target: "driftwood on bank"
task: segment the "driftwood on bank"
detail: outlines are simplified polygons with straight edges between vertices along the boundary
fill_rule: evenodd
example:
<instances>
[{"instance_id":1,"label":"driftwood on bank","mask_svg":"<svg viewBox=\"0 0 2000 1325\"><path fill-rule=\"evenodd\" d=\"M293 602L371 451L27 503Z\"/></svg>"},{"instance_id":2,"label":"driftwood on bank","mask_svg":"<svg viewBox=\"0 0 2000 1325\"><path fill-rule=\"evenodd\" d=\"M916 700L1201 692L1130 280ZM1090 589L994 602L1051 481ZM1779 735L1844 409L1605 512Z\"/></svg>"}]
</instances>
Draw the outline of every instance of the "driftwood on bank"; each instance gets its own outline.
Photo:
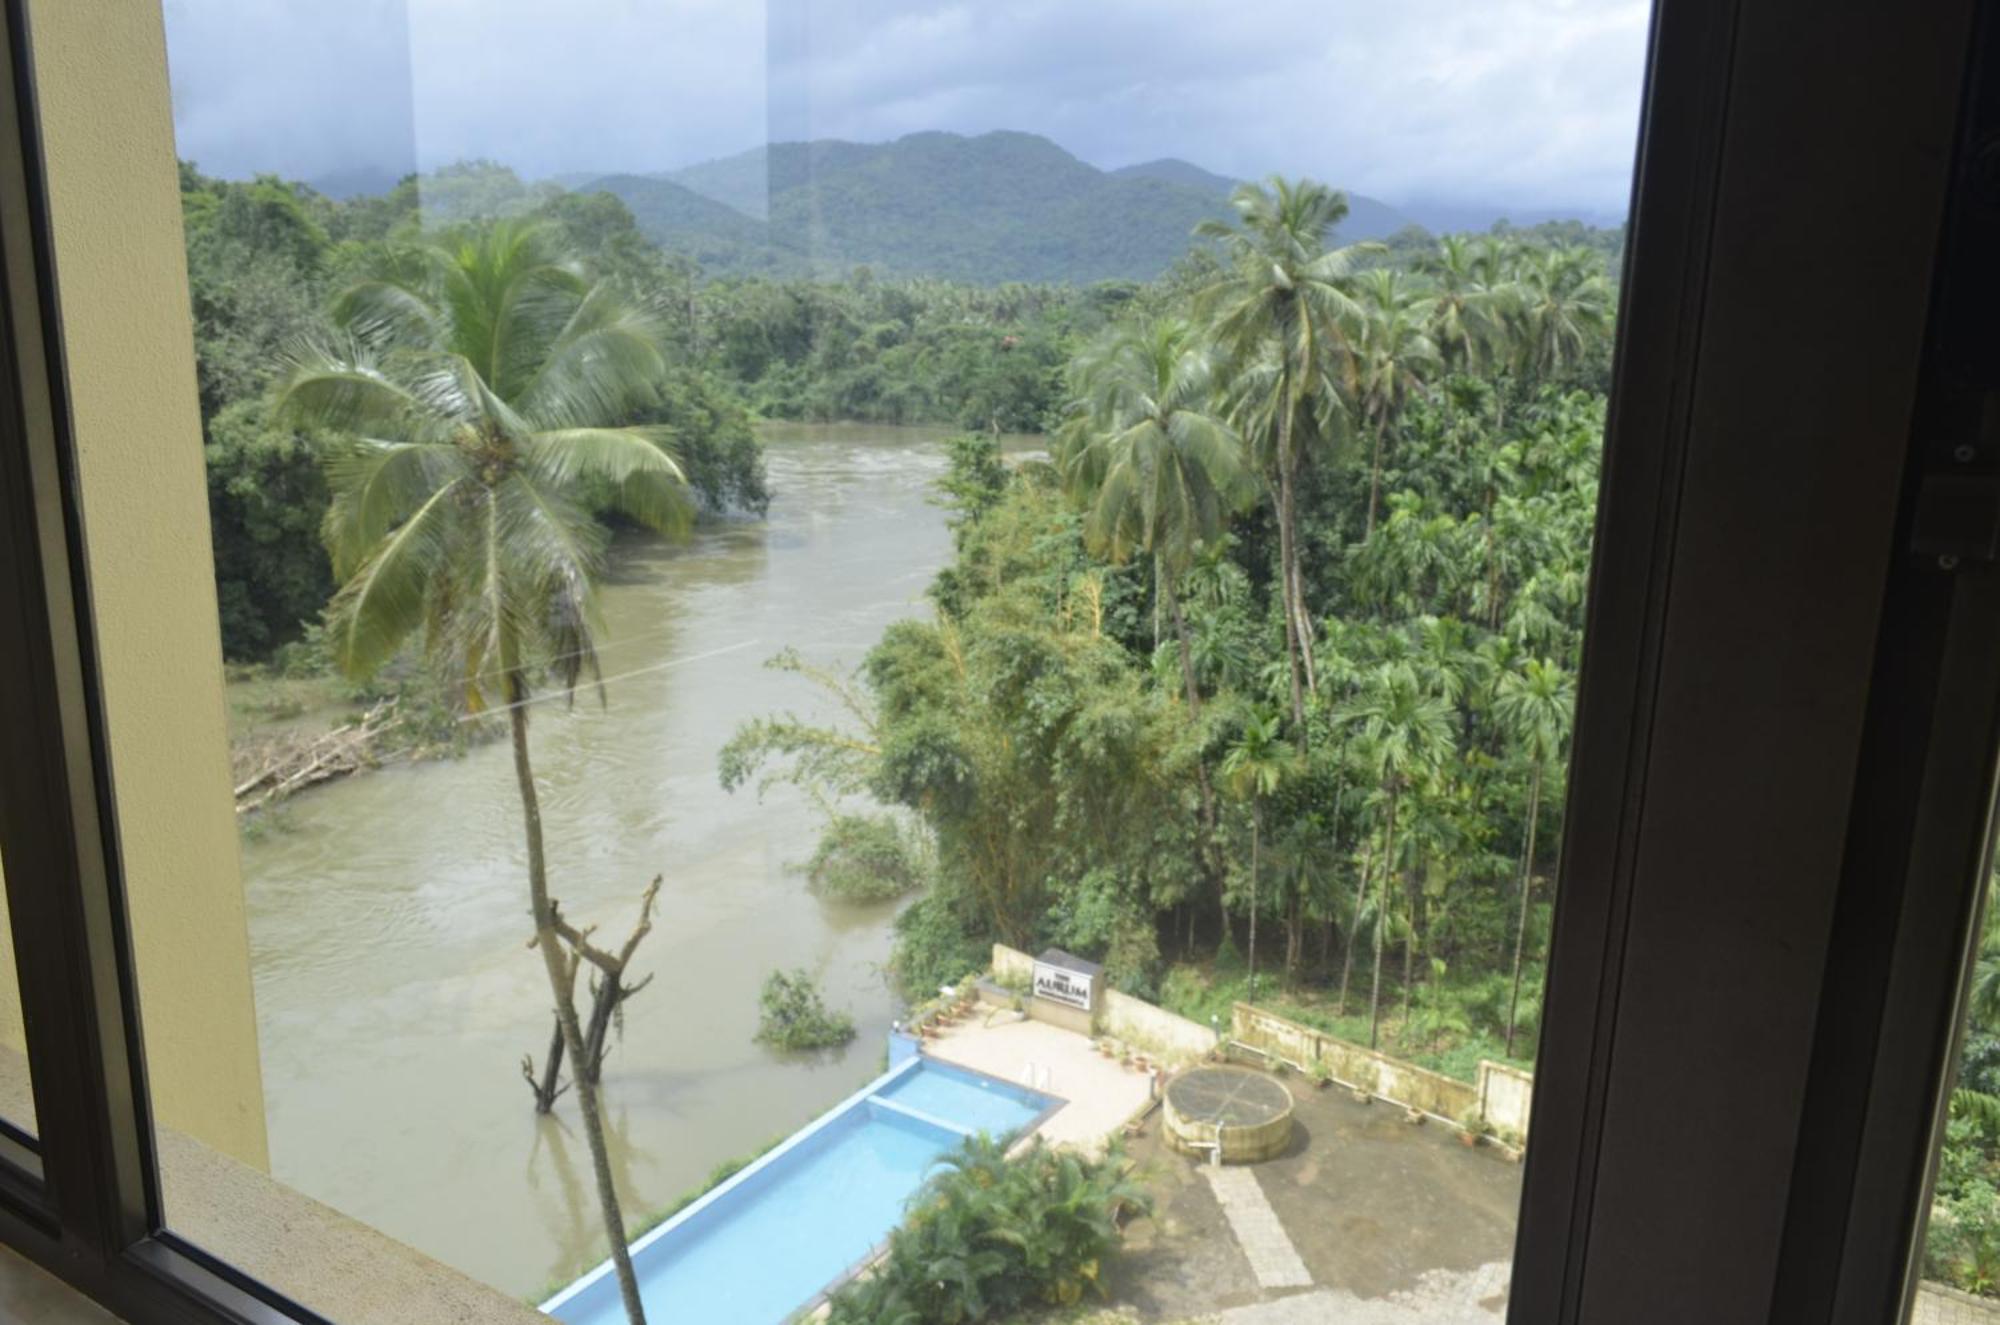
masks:
<instances>
[{"instance_id":1,"label":"driftwood on bank","mask_svg":"<svg viewBox=\"0 0 2000 1325\"><path fill-rule=\"evenodd\" d=\"M316 737L294 736L259 750L255 771L234 787L236 811L242 816L308 787L351 774L375 763L377 741L396 721L396 700L385 698L358 718Z\"/></svg>"},{"instance_id":2,"label":"driftwood on bank","mask_svg":"<svg viewBox=\"0 0 2000 1325\"><path fill-rule=\"evenodd\" d=\"M641 941L649 934L663 876L655 875L642 897L637 923L616 955L590 941L596 927L577 930L562 917L559 903L551 900L555 931L566 946L566 973L572 991L579 970L586 964L592 968L592 1010L584 1031L584 1062L581 1069L592 1084L600 1081L611 1026L622 1023L622 1004L651 982L651 975L627 985L625 973ZM542 1069L538 1073L532 1055L524 1055L520 1068L534 1095L536 1112L546 1114L569 1085L559 1079L565 1050L560 1022L556 1023ZM530 939L530 948L539 940Z\"/></svg>"}]
</instances>

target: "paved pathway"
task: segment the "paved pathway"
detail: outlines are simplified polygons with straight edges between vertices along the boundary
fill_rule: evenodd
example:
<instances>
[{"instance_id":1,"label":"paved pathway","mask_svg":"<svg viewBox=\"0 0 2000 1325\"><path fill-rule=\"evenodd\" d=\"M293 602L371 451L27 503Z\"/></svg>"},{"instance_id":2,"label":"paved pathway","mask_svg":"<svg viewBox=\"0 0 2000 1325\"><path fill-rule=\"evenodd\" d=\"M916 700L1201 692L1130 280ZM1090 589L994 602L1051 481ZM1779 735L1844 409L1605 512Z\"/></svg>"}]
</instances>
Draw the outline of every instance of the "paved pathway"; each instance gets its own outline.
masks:
<instances>
[{"instance_id":1,"label":"paved pathway","mask_svg":"<svg viewBox=\"0 0 2000 1325\"><path fill-rule=\"evenodd\" d=\"M1920 1283L1909 1325L2000 1325L2000 1302L1971 1296L1943 1286L1927 1283Z\"/></svg>"},{"instance_id":2,"label":"paved pathway","mask_svg":"<svg viewBox=\"0 0 2000 1325\"><path fill-rule=\"evenodd\" d=\"M1424 1274L1415 1289L1383 1299L1363 1300L1344 1290L1322 1289L1222 1312L1220 1325L1494 1325L1504 1319L1509 1266L1500 1261L1467 1273L1434 1271Z\"/></svg>"},{"instance_id":3,"label":"paved pathway","mask_svg":"<svg viewBox=\"0 0 2000 1325\"><path fill-rule=\"evenodd\" d=\"M1312 1283L1312 1278L1259 1184L1252 1168L1241 1166L1203 1164L1199 1170L1211 1186L1260 1286L1266 1289L1307 1287Z\"/></svg>"}]
</instances>

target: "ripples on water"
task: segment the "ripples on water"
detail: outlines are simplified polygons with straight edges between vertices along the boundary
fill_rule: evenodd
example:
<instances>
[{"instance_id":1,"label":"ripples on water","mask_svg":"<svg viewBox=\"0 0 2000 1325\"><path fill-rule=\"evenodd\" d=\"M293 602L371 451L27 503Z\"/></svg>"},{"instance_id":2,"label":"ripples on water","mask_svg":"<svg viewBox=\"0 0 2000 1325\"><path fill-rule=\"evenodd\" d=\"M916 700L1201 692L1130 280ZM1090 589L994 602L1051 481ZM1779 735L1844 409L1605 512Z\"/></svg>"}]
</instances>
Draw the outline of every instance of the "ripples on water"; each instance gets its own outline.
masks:
<instances>
[{"instance_id":1,"label":"ripples on water","mask_svg":"<svg viewBox=\"0 0 2000 1325\"><path fill-rule=\"evenodd\" d=\"M874 1074L893 1003L880 977L890 910L822 904L787 867L811 853L817 823L795 791L721 793L714 755L742 720L784 709L816 712L812 688L760 665L788 644L818 664L851 667L891 620L926 610L921 595L950 546L931 487L946 465L937 431L792 425L769 430L770 518L705 526L683 547L624 541L602 600L607 709L588 691L537 705L531 727L554 892L572 917L621 936L651 874L665 875L659 919L637 962L657 978L629 1007L625 1039L607 1069L607 1108L629 1213L659 1208L724 1159L791 1129ZM517 1071L522 1054L546 1049L549 1007L539 959L529 951L521 822L507 746L500 741L454 761L382 770L305 794L288 808L285 828L243 846L274 1167L281 1179L511 1293L525 1294L602 1258L573 1103L538 1124ZM758 985L779 965L813 969L833 1004L852 1010L863 1033L847 1053L783 1063L751 1043Z\"/></svg>"}]
</instances>

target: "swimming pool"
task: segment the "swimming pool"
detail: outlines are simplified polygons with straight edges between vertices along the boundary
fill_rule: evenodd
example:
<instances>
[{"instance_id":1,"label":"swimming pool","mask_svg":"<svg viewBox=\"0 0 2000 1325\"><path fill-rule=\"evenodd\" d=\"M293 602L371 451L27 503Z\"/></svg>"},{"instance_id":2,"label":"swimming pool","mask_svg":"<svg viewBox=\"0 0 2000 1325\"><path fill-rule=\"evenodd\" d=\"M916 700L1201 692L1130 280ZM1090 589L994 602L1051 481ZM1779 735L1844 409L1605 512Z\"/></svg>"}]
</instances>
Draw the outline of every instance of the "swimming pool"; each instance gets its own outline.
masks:
<instances>
[{"instance_id":1,"label":"swimming pool","mask_svg":"<svg viewBox=\"0 0 2000 1325\"><path fill-rule=\"evenodd\" d=\"M934 1060L914 1057L892 1069L739 1174L632 1244L633 1262L650 1319L711 1325L777 1325L821 1294L868 1256L901 1220L906 1201L942 1157L976 1132L1013 1136L1062 1104L1054 1097ZM541 1306L567 1325L623 1325L625 1318L609 1260Z\"/></svg>"}]
</instances>

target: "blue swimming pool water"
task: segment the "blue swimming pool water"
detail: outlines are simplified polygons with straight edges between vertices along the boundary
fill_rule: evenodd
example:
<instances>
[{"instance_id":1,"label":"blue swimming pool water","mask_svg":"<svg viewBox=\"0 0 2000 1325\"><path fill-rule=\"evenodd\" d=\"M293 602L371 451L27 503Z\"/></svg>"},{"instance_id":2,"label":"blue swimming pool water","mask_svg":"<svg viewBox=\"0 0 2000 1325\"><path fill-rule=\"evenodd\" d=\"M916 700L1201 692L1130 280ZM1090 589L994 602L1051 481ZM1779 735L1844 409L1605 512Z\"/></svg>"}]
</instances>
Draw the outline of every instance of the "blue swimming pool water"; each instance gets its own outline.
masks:
<instances>
[{"instance_id":1,"label":"blue swimming pool water","mask_svg":"<svg viewBox=\"0 0 2000 1325\"><path fill-rule=\"evenodd\" d=\"M1057 1103L1052 1097L919 1058L893 1069L701 1201L633 1244L633 1257L649 1319L664 1325L778 1325L866 1257L901 1219L905 1203L940 1159L975 1131L1010 1136ZM617 1287L607 1262L542 1307L567 1325L624 1325Z\"/></svg>"}]
</instances>

